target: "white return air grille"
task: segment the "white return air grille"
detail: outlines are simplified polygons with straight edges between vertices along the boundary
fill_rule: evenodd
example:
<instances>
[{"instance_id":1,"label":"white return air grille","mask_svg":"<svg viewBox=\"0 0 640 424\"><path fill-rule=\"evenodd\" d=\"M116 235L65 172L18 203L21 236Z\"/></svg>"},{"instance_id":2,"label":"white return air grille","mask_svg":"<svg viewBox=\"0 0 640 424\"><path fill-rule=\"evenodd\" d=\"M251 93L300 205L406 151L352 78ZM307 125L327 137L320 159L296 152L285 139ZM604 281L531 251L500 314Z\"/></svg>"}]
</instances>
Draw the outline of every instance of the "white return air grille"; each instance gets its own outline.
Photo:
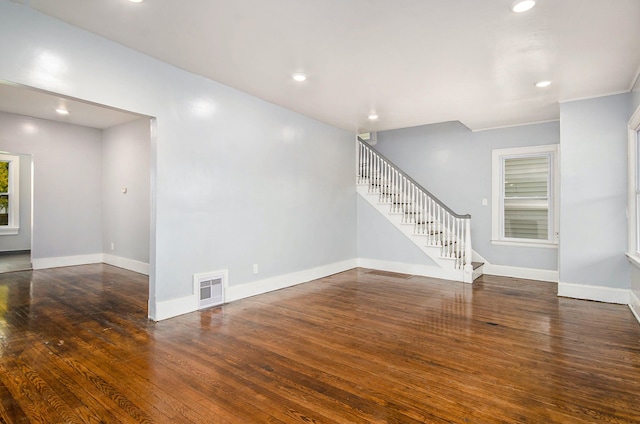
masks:
<instances>
[{"instance_id":1,"label":"white return air grille","mask_svg":"<svg viewBox=\"0 0 640 424\"><path fill-rule=\"evenodd\" d=\"M208 273L196 274L193 276L194 292L198 300L198 309L201 309L213 306L224 304L224 288L226 284L226 279L227 271L217 271Z\"/></svg>"}]
</instances>

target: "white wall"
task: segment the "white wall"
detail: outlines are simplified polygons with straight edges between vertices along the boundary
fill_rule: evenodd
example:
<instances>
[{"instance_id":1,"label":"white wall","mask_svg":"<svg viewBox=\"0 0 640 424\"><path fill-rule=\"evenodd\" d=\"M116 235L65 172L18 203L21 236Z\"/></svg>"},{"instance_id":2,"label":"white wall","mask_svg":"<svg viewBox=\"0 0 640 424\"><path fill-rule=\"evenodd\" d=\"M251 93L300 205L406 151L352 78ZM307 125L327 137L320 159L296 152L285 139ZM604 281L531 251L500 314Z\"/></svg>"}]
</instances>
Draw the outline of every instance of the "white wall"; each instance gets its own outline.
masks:
<instances>
[{"instance_id":1,"label":"white wall","mask_svg":"<svg viewBox=\"0 0 640 424\"><path fill-rule=\"evenodd\" d=\"M150 219L150 166L151 156L150 123L149 119L141 119L131 122L103 130L102 141L102 248L104 253L147 264L149 261ZM126 188L126 193L122 193L122 188ZM113 243L114 249L110 249Z\"/></svg>"},{"instance_id":2,"label":"white wall","mask_svg":"<svg viewBox=\"0 0 640 424\"><path fill-rule=\"evenodd\" d=\"M557 249L550 249L491 245L491 166L493 149L525 146L559 144L559 124L555 122L476 132L472 132L459 122L444 123L382 132L378 132L378 142L375 148L406 172L415 180L459 214L472 214L472 244L474 249L491 264L534 269L557 270ZM487 198L488 206L482 206L482 198Z\"/></svg>"},{"instance_id":3,"label":"white wall","mask_svg":"<svg viewBox=\"0 0 640 424\"><path fill-rule=\"evenodd\" d=\"M354 150L353 135L276 106L223 85L186 72L84 31L35 12L24 6L6 1L0 1L0 78L157 118L157 132L152 144L152 224L150 258L150 317L156 317L158 303L192 296L192 274L228 268L230 285L235 286L351 259L356 257L356 197L353 181ZM252 274L253 264L259 264L260 274Z\"/></svg>"},{"instance_id":4,"label":"white wall","mask_svg":"<svg viewBox=\"0 0 640 424\"><path fill-rule=\"evenodd\" d=\"M33 208L34 218L32 256L33 260L72 256L98 254L102 252L100 216L102 212L100 191L102 175L101 170L101 131L94 129L0 112L0 150L23 153L32 155L34 166L34 199ZM29 224L21 221L21 227Z\"/></svg>"},{"instance_id":5,"label":"white wall","mask_svg":"<svg viewBox=\"0 0 640 424\"><path fill-rule=\"evenodd\" d=\"M19 222L20 228L18 234L12 235L0 235L0 251L2 252L30 250L31 246L31 156L26 154L18 154L19 158ZM3 138L2 134L6 128L0 127L0 144ZM7 150L0 147L0 151L5 151ZM15 154L13 151L7 151L11 154Z\"/></svg>"},{"instance_id":6,"label":"white wall","mask_svg":"<svg viewBox=\"0 0 640 424\"><path fill-rule=\"evenodd\" d=\"M629 289L629 267L625 254L627 247L627 125L630 114L630 94L622 94L593 99L561 103L561 217L560 250L560 293L563 283L617 289Z\"/></svg>"}]
</instances>

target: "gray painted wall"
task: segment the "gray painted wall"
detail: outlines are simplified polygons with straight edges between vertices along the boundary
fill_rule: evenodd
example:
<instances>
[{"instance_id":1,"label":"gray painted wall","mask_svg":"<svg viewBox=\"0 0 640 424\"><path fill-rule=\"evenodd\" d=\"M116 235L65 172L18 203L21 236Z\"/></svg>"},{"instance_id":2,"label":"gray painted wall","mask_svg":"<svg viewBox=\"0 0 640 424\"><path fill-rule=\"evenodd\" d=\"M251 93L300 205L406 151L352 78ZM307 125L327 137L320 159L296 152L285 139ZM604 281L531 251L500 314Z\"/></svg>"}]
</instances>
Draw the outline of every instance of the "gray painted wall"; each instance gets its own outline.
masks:
<instances>
[{"instance_id":1,"label":"gray painted wall","mask_svg":"<svg viewBox=\"0 0 640 424\"><path fill-rule=\"evenodd\" d=\"M101 130L94 129L39 119L4 113L0 113L0 150L32 154L34 166L34 193L33 212L34 216L32 258L36 259L102 253L100 216L102 212L101 207Z\"/></svg>"},{"instance_id":2,"label":"gray painted wall","mask_svg":"<svg viewBox=\"0 0 640 424\"><path fill-rule=\"evenodd\" d=\"M472 132L459 122L444 123L382 132L378 132L378 142L375 148L406 172L419 183L459 214L472 214L472 247L491 264L550 270L557 270L557 249L502 246L491 245L491 166L493 149L525 146L558 144L560 139L559 124L555 122L476 132ZM482 206L482 198L487 198L488 206ZM359 229L359 235L365 233L366 229ZM364 242L359 236L359 245Z\"/></svg>"},{"instance_id":3,"label":"gray painted wall","mask_svg":"<svg viewBox=\"0 0 640 424\"><path fill-rule=\"evenodd\" d=\"M24 154L18 154L20 171L19 176L19 220L20 226L19 233L15 235L0 235L0 251L11 251L30 250L31 246L31 156ZM0 144L3 137L5 128L0 125ZM11 151L7 152L11 154L16 154ZM3 152L7 150L0 147ZM11 133L11 128L6 128ZM11 135L4 134L10 138Z\"/></svg>"},{"instance_id":4,"label":"gray painted wall","mask_svg":"<svg viewBox=\"0 0 640 424\"><path fill-rule=\"evenodd\" d=\"M404 234L388 221L388 219L379 212L358 194L357 199L358 214L357 218L358 258L381 260L409 264L418 264L428 266L438 266L427 256L410 240Z\"/></svg>"},{"instance_id":5,"label":"gray painted wall","mask_svg":"<svg viewBox=\"0 0 640 424\"><path fill-rule=\"evenodd\" d=\"M0 78L158 118L156 137L152 142L152 223L150 268L150 316L155 316L155 302L191 296L193 273L229 268L229 285L236 285L303 270L356 257L356 194L353 182L354 150L353 135L276 106L223 85L189 73L87 32L35 12L24 6L6 1L0 3ZM42 55L59 60L59 66L49 69ZM253 263L259 264L260 274L252 274Z\"/></svg>"},{"instance_id":6,"label":"gray painted wall","mask_svg":"<svg viewBox=\"0 0 640 424\"><path fill-rule=\"evenodd\" d=\"M149 263L150 217L150 164L151 156L150 123L149 119L142 119L104 130L102 140L102 248L105 253L145 263ZM122 193L123 186L127 189L127 193ZM111 249L112 242L115 247Z\"/></svg>"},{"instance_id":7,"label":"gray painted wall","mask_svg":"<svg viewBox=\"0 0 640 424\"><path fill-rule=\"evenodd\" d=\"M630 94L623 94L586 100L561 103L561 160L560 263L560 282L629 289L629 267L625 254L627 247L627 125L630 114Z\"/></svg>"}]
</instances>

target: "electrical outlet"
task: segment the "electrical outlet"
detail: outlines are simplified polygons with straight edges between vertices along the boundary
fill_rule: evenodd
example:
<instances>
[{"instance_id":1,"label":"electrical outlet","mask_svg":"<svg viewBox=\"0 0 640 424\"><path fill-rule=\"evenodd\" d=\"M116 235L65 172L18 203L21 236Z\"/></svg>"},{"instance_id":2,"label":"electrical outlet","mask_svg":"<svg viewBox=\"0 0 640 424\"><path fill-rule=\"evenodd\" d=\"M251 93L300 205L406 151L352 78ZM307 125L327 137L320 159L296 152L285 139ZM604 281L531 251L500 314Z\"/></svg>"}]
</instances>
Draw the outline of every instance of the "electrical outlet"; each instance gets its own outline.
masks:
<instances>
[{"instance_id":1,"label":"electrical outlet","mask_svg":"<svg viewBox=\"0 0 640 424\"><path fill-rule=\"evenodd\" d=\"M112 252L115 248L115 245L112 241L111 246L111 247Z\"/></svg>"},{"instance_id":2,"label":"electrical outlet","mask_svg":"<svg viewBox=\"0 0 640 424\"><path fill-rule=\"evenodd\" d=\"M487 206L488 204L488 200L487 198L483 198L482 200L482 204L483 206Z\"/></svg>"},{"instance_id":3,"label":"electrical outlet","mask_svg":"<svg viewBox=\"0 0 640 424\"><path fill-rule=\"evenodd\" d=\"M253 273L256 274L259 272L258 269L258 264L253 264Z\"/></svg>"}]
</instances>

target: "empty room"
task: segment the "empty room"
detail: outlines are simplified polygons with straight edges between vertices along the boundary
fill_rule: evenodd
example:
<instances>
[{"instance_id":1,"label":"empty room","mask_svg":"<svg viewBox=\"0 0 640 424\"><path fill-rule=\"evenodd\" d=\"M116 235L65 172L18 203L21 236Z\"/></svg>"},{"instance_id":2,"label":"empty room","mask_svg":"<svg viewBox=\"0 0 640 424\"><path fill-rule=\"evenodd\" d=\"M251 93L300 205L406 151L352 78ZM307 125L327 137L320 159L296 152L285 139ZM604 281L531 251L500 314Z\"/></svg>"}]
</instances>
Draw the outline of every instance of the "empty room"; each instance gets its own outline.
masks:
<instances>
[{"instance_id":1,"label":"empty room","mask_svg":"<svg viewBox=\"0 0 640 424\"><path fill-rule=\"evenodd\" d=\"M61 0L0 0L0 423L637 423L640 417L640 5L636 0L439 1L435 0L273 1Z\"/></svg>"}]
</instances>

